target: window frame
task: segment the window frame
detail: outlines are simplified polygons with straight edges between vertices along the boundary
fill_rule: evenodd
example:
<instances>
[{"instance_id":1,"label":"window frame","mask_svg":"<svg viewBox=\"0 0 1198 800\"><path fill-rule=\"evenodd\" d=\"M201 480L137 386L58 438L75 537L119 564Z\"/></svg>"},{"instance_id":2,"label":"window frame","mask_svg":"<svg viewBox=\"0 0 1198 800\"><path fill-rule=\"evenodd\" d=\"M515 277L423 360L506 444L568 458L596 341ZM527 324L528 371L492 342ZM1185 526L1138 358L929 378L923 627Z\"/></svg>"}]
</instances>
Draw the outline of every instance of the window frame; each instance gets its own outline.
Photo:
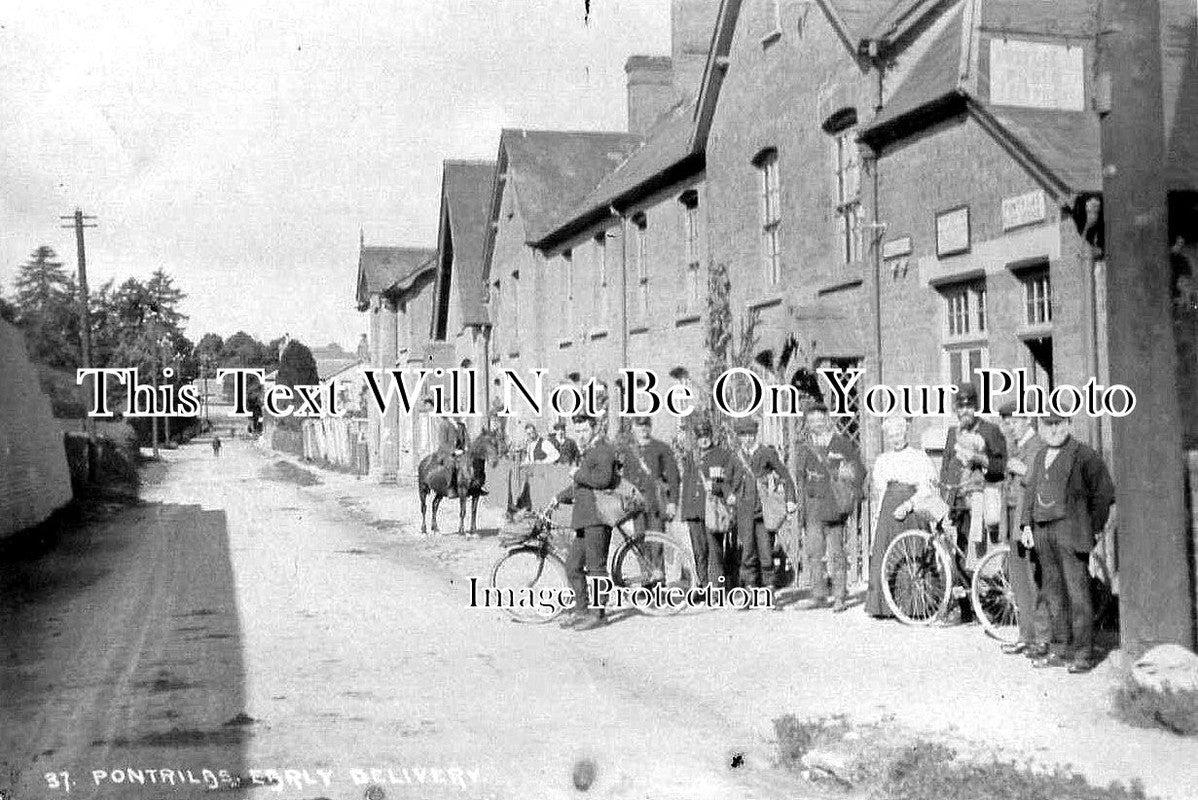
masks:
<instances>
[{"instance_id":1,"label":"window frame","mask_svg":"<svg viewBox=\"0 0 1198 800\"><path fill-rule=\"evenodd\" d=\"M943 321L942 329L945 342L970 341L987 338L989 331L989 324L987 302L988 289L985 277L979 277L937 287L943 301Z\"/></svg>"},{"instance_id":2,"label":"window frame","mask_svg":"<svg viewBox=\"0 0 1198 800\"><path fill-rule=\"evenodd\" d=\"M1053 320L1053 300L1051 272L1046 264L1044 267L1030 270L1021 275L1020 279L1024 293L1024 324L1029 327L1040 327L1051 325ZM1041 289L1038 296L1037 289Z\"/></svg>"},{"instance_id":3,"label":"window frame","mask_svg":"<svg viewBox=\"0 0 1198 800\"><path fill-rule=\"evenodd\" d=\"M760 214L762 271L766 284L772 287L782 282L782 261L781 226L782 220L779 154L777 148L769 147L759 152L752 162L760 175L758 192Z\"/></svg>"}]
</instances>

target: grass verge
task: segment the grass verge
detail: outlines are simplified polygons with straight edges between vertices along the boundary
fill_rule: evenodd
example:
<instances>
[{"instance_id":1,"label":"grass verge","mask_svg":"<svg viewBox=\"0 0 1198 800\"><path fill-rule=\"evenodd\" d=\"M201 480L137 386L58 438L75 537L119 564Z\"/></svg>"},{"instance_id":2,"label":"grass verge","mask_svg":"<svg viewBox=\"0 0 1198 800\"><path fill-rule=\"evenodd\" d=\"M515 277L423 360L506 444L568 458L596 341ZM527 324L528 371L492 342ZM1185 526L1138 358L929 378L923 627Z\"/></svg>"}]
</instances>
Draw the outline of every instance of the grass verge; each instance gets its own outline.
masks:
<instances>
[{"instance_id":1,"label":"grass verge","mask_svg":"<svg viewBox=\"0 0 1198 800\"><path fill-rule=\"evenodd\" d=\"M1136 727L1159 728L1181 736L1198 736L1198 691L1176 690L1166 687L1164 691L1157 691L1143 687L1128 678L1113 691L1113 709L1115 717Z\"/></svg>"},{"instance_id":2,"label":"grass verge","mask_svg":"<svg viewBox=\"0 0 1198 800\"><path fill-rule=\"evenodd\" d=\"M1063 767L1046 770L1027 764L993 758L978 760L960 758L953 748L899 730L893 725L852 726L842 717L803 720L790 715L773 720L781 767L800 775L804 781L838 788L851 796L864 796L874 800L1147 800L1142 784L1134 780L1129 787L1116 782L1104 788L1091 785L1083 776Z\"/></svg>"}]
</instances>

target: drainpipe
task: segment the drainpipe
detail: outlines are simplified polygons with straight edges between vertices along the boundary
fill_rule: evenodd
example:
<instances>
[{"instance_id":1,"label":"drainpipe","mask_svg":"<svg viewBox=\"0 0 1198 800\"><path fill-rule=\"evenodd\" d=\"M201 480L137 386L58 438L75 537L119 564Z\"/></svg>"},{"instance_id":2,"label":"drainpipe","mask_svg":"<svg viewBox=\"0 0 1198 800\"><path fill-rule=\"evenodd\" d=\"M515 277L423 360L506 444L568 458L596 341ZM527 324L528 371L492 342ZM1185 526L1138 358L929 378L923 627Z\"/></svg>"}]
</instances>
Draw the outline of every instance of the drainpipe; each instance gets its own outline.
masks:
<instances>
[{"instance_id":1,"label":"drainpipe","mask_svg":"<svg viewBox=\"0 0 1198 800\"><path fill-rule=\"evenodd\" d=\"M873 248L874 294L873 298L875 366L876 371L875 384L883 384L883 347L881 303L882 257L882 229L878 227L880 212L880 152L875 151L873 160L872 179L872 227L870 228ZM878 43L872 40L868 45L869 60L876 74L876 89L874 115L880 113L883 103L884 81L884 69L879 53ZM877 442L878 452L882 452L881 432L879 428Z\"/></svg>"},{"instance_id":2,"label":"drainpipe","mask_svg":"<svg viewBox=\"0 0 1198 800\"><path fill-rule=\"evenodd\" d=\"M481 329L483 340L483 354L484 416L487 427L490 427L491 391L491 372L490 365L491 361L490 354L491 332L492 328L490 324L482 324Z\"/></svg>"},{"instance_id":3,"label":"drainpipe","mask_svg":"<svg viewBox=\"0 0 1198 800\"><path fill-rule=\"evenodd\" d=\"M627 291L628 280L627 269L627 243L628 233L626 216L612 204L609 208L609 213L620 221L621 237L621 257L618 283L620 292L619 315L620 367L628 367L629 349L628 302ZM617 399L614 376L609 383L610 388L609 403L609 431L613 439L619 432L619 418L617 412L623 398ZM628 391L630 387L624 386L623 391Z\"/></svg>"}]
</instances>

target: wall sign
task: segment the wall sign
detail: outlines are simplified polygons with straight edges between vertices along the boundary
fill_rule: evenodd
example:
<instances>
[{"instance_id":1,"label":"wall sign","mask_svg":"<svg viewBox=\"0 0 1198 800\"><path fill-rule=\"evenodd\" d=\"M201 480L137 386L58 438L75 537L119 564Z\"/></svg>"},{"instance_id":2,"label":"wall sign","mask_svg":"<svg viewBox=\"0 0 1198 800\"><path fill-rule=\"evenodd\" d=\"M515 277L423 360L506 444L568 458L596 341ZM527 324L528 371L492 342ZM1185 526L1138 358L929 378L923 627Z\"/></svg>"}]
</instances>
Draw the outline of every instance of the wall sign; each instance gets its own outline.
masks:
<instances>
[{"instance_id":1,"label":"wall sign","mask_svg":"<svg viewBox=\"0 0 1198 800\"><path fill-rule=\"evenodd\" d=\"M1016 196L1003 199L1001 207L1002 228L1004 231L1025 225L1043 221L1046 217L1046 208L1044 192L1036 190L1031 192Z\"/></svg>"},{"instance_id":2,"label":"wall sign","mask_svg":"<svg viewBox=\"0 0 1198 800\"><path fill-rule=\"evenodd\" d=\"M882 251L882 255L883 259L889 259L909 255L913 252L912 239L909 235L887 241L883 244Z\"/></svg>"},{"instance_id":3,"label":"wall sign","mask_svg":"<svg viewBox=\"0 0 1198 800\"><path fill-rule=\"evenodd\" d=\"M1084 73L1084 52L1083 47L1017 40L1006 40L995 38L990 41L990 102L995 105L1003 105L1078 111L1086 111Z\"/></svg>"},{"instance_id":4,"label":"wall sign","mask_svg":"<svg viewBox=\"0 0 1198 800\"><path fill-rule=\"evenodd\" d=\"M937 258L967 252L970 248L970 222L968 205L938 213L935 218L936 240L936 250Z\"/></svg>"}]
</instances>

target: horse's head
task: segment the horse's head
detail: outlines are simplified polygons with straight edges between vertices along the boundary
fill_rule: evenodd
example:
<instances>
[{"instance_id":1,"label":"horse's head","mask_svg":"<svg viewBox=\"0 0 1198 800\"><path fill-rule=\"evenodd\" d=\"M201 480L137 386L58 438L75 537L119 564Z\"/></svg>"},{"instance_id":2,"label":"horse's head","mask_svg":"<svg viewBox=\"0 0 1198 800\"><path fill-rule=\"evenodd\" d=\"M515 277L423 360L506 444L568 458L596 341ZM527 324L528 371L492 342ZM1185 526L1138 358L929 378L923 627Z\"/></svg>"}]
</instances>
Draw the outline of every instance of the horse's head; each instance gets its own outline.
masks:
<instances>
[{"instance_id":1,"label":"horse's head","mask_svg":"<svg viewBox=\"0 0 1198 800\"><path fill-rule=\"evenodd\" d=\"M472 459L484 460L489 466L494 467L498 462L500 453L497 434L489 430L483 430L472 444L470 450Z\"/></svg>"}]
</instances>

